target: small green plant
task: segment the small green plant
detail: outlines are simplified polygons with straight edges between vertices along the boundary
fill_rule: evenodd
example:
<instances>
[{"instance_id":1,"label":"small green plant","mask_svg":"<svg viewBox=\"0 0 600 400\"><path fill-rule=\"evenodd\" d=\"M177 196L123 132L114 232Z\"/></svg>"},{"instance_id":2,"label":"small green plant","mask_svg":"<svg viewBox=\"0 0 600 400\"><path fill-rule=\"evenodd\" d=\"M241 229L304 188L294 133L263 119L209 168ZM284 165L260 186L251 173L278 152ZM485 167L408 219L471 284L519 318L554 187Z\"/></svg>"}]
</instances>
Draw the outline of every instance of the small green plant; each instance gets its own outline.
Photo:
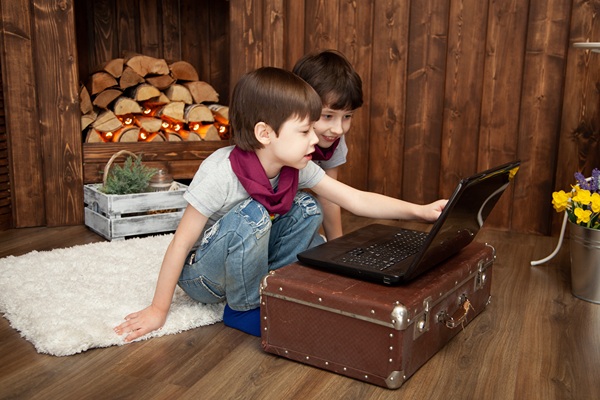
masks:
<instances>
[{"instance_id":1,"label":"small green plant","mask_svg":"<svg viewBox=\"0 0 600 400\"><path fill-rule=\"evenodd\" d=\"M141 157L137 157L134 161L130 155L125 161L124 166L115 165L108 174L101 191L107 194L129 194L146 192L148 187L149 182L152 176L156 173L157 169L148 167L142 164Z\"/></svg>"}]
</instances>

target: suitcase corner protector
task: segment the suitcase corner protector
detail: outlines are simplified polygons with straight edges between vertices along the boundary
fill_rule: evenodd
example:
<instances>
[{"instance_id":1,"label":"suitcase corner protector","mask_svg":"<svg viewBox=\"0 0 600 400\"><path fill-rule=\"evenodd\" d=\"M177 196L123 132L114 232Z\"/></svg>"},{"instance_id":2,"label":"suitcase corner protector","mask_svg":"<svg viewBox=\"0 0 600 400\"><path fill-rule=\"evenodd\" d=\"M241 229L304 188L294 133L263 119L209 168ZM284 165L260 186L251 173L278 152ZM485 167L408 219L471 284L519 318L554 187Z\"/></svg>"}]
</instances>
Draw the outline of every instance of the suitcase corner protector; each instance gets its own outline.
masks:
<instances>
[{"instance_id":1,"label":"suitcase corner protector","mask_svg":"<svg viewBox=\"0 0 600 400\"><path fill-rule=\"evenodd\" d=\"M387 378L385 381L387 388L392 389L398 389L403 384L406 379L406 377L403 371L393 371Z\"/></svg>"},{"instance_id":2,"label":"suitcase corner protector","mask_svg":"<svg viewBox=\"0 0 600 400\"><path fill-rule=\"evenodd\" d=\"M393 309L391 314L393 327L397 330L406 330L410 324L410 315L408 310L403 304L397 303Z\"/></svg>"},{"instance_id":3,"label":"suitcase corner protector","mask_svg":"<svg viewBox=\"0 0 600 400\"><path fill-rule=\"evenodd\" d=\"M274 271L270 271L267 275L264 276L261 282L260 287L260 292L262 295L263 290L267 288L268 284L267 283L268 278L274 274Z\"/></svg>"}]
</instances>

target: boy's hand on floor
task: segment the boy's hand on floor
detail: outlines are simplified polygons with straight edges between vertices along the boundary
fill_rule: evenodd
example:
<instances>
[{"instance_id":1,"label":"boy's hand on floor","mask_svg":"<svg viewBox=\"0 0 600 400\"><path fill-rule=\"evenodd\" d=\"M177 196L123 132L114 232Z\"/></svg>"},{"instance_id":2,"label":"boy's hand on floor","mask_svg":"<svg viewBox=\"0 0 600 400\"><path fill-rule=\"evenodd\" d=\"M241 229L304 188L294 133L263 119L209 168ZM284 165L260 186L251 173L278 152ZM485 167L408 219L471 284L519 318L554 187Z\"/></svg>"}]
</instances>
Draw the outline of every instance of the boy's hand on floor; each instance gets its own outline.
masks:
<instances>
[{"instance_id":1,"label":"boy's hand on floor","mask_svg":"<svg viewBox=\"0 0 600 400\"><path fill-rule=\"evenodd\" d=\"M163 326L166 320L166 314L151 305L150 306L138 312L127 315L123 323L114 328L115 333L119 335L128 334L125 339L126 343L138 338Z\"/></svg>"}]
</instances>

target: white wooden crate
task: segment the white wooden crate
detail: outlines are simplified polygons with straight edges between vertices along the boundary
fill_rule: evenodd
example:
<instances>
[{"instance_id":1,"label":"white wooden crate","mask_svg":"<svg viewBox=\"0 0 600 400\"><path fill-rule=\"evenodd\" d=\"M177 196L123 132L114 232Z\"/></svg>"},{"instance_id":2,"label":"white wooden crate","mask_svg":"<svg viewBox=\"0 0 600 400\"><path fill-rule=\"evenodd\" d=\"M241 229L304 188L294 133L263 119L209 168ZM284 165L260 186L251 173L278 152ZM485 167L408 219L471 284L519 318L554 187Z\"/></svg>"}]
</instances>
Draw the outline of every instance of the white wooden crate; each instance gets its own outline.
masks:
<instances>
[{"instance_id":1,"label":"white wooden crate","mask_svg":"<svg viewBox=\"0 0 600 400\"><path fill-rule=\"evenodd\" d=\"M102 193L99 189L103 184L92 184L84 185L85 223L90 229L109 240L122 239L129 236L175 231L188 203L183 199L183 194L187 188L185 184L178 183L180 189L171 191L151 192L123 195L109 195Z\"/></svg>"}]
</instances>

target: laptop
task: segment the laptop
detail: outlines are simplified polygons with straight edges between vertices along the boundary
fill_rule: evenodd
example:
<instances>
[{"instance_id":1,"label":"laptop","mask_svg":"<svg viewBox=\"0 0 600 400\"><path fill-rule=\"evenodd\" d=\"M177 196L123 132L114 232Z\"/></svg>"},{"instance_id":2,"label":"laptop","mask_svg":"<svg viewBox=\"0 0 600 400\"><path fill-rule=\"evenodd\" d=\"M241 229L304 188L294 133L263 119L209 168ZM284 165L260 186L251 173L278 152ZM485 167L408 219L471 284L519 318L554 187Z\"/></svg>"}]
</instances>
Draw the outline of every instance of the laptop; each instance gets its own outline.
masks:
<instances>
[{"instance_id":1,"label":"laptop","mask_svg":"<svg viewBox=\"0 0 600 400\"><path fill-rule=\"evenodd\" d=\"M457 253L472 242L484 222L518 170L521 161L514 161L460 180L441 215L428 232L424 232L380 224L373 224L318 246L306 250L296 255L300 261L310 266L359 279L390 285L402 284L411 281Z\"/></svg>"}]
</instances>

